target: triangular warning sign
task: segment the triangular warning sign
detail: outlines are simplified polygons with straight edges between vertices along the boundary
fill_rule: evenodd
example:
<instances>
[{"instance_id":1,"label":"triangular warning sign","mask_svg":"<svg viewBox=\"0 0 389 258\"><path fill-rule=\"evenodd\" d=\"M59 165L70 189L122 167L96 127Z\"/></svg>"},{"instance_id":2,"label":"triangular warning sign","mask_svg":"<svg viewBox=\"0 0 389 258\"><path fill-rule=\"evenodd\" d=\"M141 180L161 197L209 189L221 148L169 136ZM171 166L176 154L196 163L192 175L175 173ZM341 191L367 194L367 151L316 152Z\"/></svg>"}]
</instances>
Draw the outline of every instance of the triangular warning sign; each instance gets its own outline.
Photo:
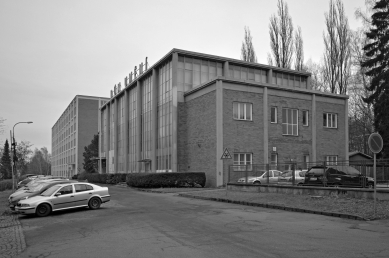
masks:
<instances>
[{"instance_id":1,"label":"triangular warning sign","mask_svg":"<svg viewBox=\"0 0 389 258\"><path fill-rule=\"evenodd\" d=\"M222 155L221 159L232 159L232 158L227 148L226 147Z\"/></svg>"}]
</instances>

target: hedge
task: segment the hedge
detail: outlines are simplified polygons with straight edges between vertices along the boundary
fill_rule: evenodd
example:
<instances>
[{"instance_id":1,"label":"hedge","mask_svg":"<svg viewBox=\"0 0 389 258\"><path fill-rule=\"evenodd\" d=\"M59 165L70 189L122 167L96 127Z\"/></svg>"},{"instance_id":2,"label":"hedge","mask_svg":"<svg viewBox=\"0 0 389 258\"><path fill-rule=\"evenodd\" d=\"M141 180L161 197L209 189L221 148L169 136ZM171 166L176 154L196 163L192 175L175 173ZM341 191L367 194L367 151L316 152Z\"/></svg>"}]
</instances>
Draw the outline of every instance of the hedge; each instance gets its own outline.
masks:
<instances>
[{"instance_id":1,"label":"hedge","mask_svg":"<svg viewBox=\"0 0 389 258\"><path fill-rule=\"evenodd\" d=\"M13 182L12 184L12 179L3 179L5 180L1 180L0 183L0 191L11 190L12 188Z\"/></svg>"},{"instance_id":2,"label":"hedge","mask_svg":"<svg viewBox=\"0 0 389 258\"><path fill-rule=\"evenodd\" d=\"M107 174L91 173L83 172L79 174L78 173L77 180L83 181L81 180L86 180L91 183L114 184L127 181L126 180L126 175L128 174L123 173L111 174Z\"/></svg>"},{"instance_id":3,"label":"hedge","mask_svg":"<svg viewBox=\"0 0 389 258\"><path fill-rule=\"evenodd\" d=\"M148 188L175 187L205 187L206 177L204 172L192 172L182 173L174 172L172 173L134 173L128 174L126 179L127 185L131 187Z\"/></svg>"}]
</instances>

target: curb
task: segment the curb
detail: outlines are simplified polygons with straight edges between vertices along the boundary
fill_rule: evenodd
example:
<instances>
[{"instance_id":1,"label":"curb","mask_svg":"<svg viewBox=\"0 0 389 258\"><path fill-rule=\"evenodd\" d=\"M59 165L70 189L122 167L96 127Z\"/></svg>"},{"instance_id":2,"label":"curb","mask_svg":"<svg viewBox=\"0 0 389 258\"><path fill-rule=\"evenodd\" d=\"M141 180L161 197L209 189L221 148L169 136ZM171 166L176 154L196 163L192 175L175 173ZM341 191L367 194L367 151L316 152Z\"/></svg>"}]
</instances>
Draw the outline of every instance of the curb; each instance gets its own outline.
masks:
<instances>
[{"instance_id":1,"label":"curb","mask_svg":"<svg viewBox=\"0 0 389 258\"><path fill-rule=\"evenodd\" d=\"M337 217L349 219L368 221L364 218L356 215L352 215L348 214L332 212L324 211L311 210L300 208L296 208L287 206L283 206L271 204L263 203L256 203L244 201L232 200L221 198L206 197L190 195L191 194L178 194L178 196L197 199L214 201L230 203L249 206L268 208L274 209L278 209L288 211L315 214L327 216Z\"/></svg>"}]
</instances>

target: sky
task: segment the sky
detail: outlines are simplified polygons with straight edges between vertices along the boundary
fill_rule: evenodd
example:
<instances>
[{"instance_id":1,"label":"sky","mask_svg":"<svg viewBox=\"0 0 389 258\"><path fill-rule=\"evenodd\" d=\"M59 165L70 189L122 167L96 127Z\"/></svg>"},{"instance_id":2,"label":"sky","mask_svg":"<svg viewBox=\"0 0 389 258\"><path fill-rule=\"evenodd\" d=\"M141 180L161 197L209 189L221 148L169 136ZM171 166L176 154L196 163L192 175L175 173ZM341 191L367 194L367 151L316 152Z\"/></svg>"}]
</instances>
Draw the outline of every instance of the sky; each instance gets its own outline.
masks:
<instances>
[{"instance_id":1,"label":"sky","mask_svg":"<svg viewBox=\"0 0 389 258\"><path fill-rule=\"evenodd\" d=\"M10 138L10 131L17 122L33 121L33 124L18 124L14 130L16 142L29 141L36 148L47 147L51 154L51 128L75 96L82 95L109 97L111 89L119 82L123 82L125 76L148 57L150 67L174 48L231 58L240 59L240 51L244 35L244 27L249 26L259 63L267 64L267 55L270 51L269 17L277 11L277 0L175 0L152 0L144 1L122 0L20 0L16 1L0 0L0 118L6 119L0 132L0 146L4 145L5 140ZM305 62L310 59L318 63L323 53L323 33L325 29L325 14L328 10L329 0L286 0L294 27L300 26L303 34ZM345 10L351 29L356 29L362 25L355 17L354 13L357 8L364 8L364 0L343 0Z\"/></svg>"}]
</instances>

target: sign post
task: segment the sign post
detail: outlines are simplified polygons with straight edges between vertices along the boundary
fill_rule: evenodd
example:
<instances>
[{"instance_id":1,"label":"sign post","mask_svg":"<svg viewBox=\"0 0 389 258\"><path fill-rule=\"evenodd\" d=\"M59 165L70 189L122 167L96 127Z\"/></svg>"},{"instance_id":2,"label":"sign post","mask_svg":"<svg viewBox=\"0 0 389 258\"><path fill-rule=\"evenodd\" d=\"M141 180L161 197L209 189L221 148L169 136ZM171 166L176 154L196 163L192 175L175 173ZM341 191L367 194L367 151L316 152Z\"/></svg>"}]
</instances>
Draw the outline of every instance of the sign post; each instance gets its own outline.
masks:
<instances>
[{"instance_id":1,"label":"sign post","mask_svg":"<svg viewBox=\"0 0 389 258\"><path fill-rule=\"evenodd\" d=\"M383 146L383 140L381 136L377 133L373 133L369 136L368 140L368 144L370 149L374 154L374 163L373 167L374 179L374 215L376 218L376 190L377 186L376 169L376 154L380 152L382 150Z\"/></svg>"},{"instance_id":2,"label":"sign post","mask_svg":"<svg viewBox=\"0 0 389 258\"><path fill-rule=\"evenodd\" d=\"M221 157L221 160L228 159L232 159L232 157L229 151L228 152L228 148L225 148ZM226 185L226 194L227 196L228 188L227 183ZM229 178L230 175L227 177ZM230 173L230 171L228 172Z\"/></svg>"}]
</instances>

